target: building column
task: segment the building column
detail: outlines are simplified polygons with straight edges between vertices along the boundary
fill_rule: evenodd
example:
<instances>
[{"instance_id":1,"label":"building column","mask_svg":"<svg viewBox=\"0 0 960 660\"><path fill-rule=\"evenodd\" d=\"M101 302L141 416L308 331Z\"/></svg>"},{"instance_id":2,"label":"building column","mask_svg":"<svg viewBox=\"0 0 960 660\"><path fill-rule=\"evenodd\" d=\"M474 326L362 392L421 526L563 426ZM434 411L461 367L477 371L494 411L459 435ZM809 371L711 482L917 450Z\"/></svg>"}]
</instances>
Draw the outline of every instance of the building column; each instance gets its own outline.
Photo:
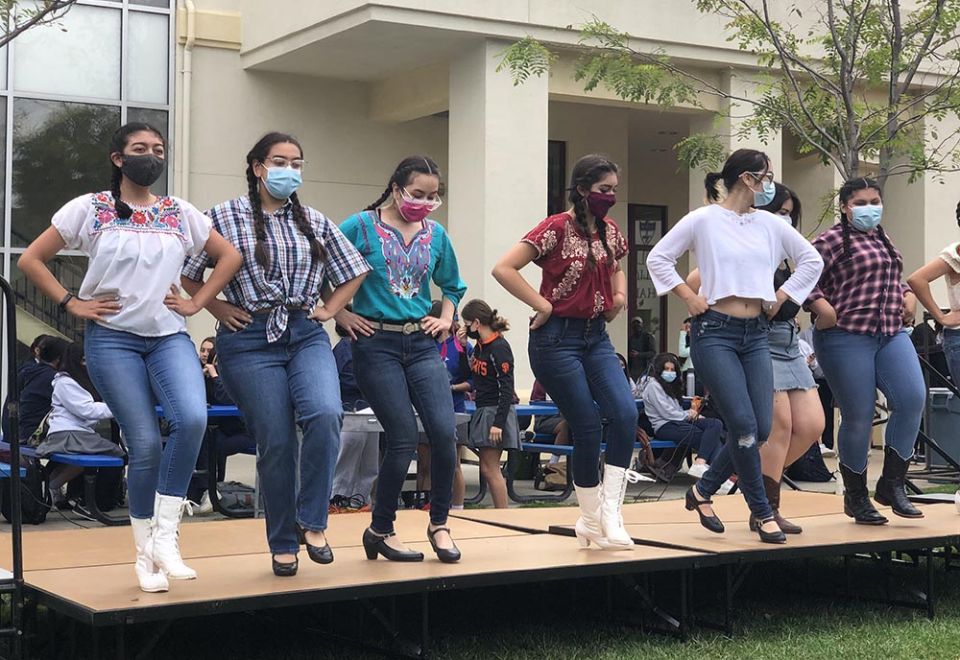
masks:
<instances>
[{"instance_id":1,"label":"building column","mask_svg":"<svg viewBox=\"0 0 960 660\"><path fill-rule=\"evenodd\" d=\"M448 229L459 260L462 276L468 287L466 299L483 298L511 323L510 342L514 349L518 390L527 390L532 386L533 378L527 355L527 323L531 310L506 292L489 274L497 260L546 214L548 115L548 82L546 78L532 78L515 87L508 72L496 72L498 56L510 43L503 41L487 40L465 52L450 68L450 97L448 173ZM541 277L538 268L530 266L522 272L536 289Z\"/></svg>"}]
</instances>

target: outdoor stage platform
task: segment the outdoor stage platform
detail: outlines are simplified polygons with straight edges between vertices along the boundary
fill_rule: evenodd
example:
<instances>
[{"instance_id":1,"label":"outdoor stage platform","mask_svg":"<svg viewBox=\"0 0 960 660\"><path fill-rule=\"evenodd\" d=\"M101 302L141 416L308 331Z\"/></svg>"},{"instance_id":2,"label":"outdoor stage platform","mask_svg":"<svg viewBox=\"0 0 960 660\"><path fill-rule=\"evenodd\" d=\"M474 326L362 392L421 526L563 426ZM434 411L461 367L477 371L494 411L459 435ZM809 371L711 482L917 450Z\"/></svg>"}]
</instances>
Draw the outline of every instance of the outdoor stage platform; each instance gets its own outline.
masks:
<instances>
[{"instance_id":1,"label":"outdoor stage platform","mask_svg":"<svg viewBox=\"0 0 960 660\"><path fill-rule=\"evenodd\" d=\"M914 599L907 601L888 594L880 600L934 612L933 565L936 556L950 562L960 540L960 516L954 506L943 504L920 505L927 517L915 521L890 516L891 523L882 527L858 526L842 513L842 499L834 495L783 492L782 510L805 529L803 534L789 537L786 546L763 544L747 528L748 511L741 496L717 498L715 508L728 530L721 536L705 531L680 500L624 506L624 521L636 544L631 551L583 550L571 536L577 507L457 511L449 523L464 558L458 565L437 562L425 538L428 514L418 511L400 511L397 524L398 537L426 554L425 562L410 564L366 560L360 541L368 514L332 515L327 535L337 560L330 566L313 565L303 552L296 578L273 577L262 520L233 520L189 523L182 526L182 555L201 577L193 581L172 581L169 593L147 594L138 590L132 566L133 550L129 528L106 528L26 533L23 537L25 588L32 608L40 603L61 616L93 628L96 657L129 657L123 631L130 625L158 621L160 631L173 620L214 614L346 601L358 601L394 643L393 651L412 656L429 649L429 596L431 592L555 580L606 579L612 596L628 595L650 628L685 636L692 624L732 631L732 603L737 590L752 564L777 560L866 556L875 559L878 572L907 574ZM693 571L719 571L720 582L719 621L692 610L690 603L705 601L704 594L693 594ZM392 620L382 602L400 597L418 599L420 618L412 633ZM667 575L670 588L651 589L649 577ZM100 641L100 629L113 628L114 639ZM29 641L36 615L24 620ZM0 566L10 563L9 549L0 553ZM405 637L420 639L406 644Z\"/></svg>"}]
</instances>

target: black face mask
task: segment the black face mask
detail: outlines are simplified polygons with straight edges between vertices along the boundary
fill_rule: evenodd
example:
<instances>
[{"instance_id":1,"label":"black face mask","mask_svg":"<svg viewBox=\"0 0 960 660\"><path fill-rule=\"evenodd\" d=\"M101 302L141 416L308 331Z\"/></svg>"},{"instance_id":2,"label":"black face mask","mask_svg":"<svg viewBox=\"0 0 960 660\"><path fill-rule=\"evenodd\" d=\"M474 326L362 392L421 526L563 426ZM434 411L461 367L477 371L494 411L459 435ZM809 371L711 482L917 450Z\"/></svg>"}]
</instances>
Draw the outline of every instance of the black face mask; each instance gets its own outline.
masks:
<instances>
[{"instance_id":1,"label":"black face mask","mask_svg":"<svg viewBox=\"0 0 960 660\"><path fill-rule=\"evenodd\" d=\"M466 333L467 337L471 339L477 340L481 337L479 331L467 330Z\"/></svg>"},{"instance_id":2,"label":"black face mask","mask_svg":"<svg viewBox=\"0 0 960 660\"><path fill-rule=\"evenodd\" d=\"M121 171L123 175L136 185L144 187L148 187L154 184L159 178L163 172L165 167L165 160L151 154L131 156L124 156Z\"/></svg>"}]
</instances>

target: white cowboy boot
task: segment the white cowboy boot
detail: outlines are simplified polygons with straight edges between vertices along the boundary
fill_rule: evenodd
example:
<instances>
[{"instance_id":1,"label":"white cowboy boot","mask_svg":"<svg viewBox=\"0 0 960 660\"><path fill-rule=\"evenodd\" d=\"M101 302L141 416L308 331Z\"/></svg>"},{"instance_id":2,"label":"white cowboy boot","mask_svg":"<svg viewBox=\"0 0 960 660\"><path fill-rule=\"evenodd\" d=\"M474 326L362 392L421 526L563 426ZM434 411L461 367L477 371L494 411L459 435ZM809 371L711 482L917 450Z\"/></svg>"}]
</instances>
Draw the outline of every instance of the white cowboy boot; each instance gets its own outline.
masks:
<instances>
[{"instance_id":1,"label":"white cowboy boot","mask_svg":"<svg viewBox=\"0 0 960 660\"><path fill-rule=\"evenodd\" d=\"M590 487L583 487L574 485L580 510L580 515L575 525L575 533L581 547L587 548L592 542L602 549L615 549L604 536L601 520L600 486Z\"/></svg>"},{"instance_id":2,"label":"white cowboy boot","mask_svg":"<svg viewBox=\"0 0 960 660\"><path fill-rule=\"evenodd\" d=\"M154 534L154 561L169 579L182 580L196 579L197 575L195 571L184 564L180 554L178 541L180 521L185 507L187 503L185 499L173 496L168 496L157 493L155 501L155 514L156 528Z\"/></svg>"},{"instance_id":3,"label":"white cowboy boot","mask_svg":"<svg viewBox=\"0 0 960 660\"><path fill-rule=\"evenodd\" d=\"M141 519L130 517L137 553L135 565L135 570L139 583L140 589L145 592L167 592L169 587L167 578L155 563L153 559L153 519Z\"/></svg>"},{"instance_id":4,"label":"white cowboy boot","mask_svg":"<svg viewBox=\"0 0 960 660\"><path fill-rule=\"evenodd\" d=\"M622 467L613 466L608 464L604 469L604 475L601 487L601 516L602 532L608 543L620 549L632 549L634 544L632 539L623 526L622 507L628 483L640 481L640 475L633 471Z\"/></svg>"}]
</instances>

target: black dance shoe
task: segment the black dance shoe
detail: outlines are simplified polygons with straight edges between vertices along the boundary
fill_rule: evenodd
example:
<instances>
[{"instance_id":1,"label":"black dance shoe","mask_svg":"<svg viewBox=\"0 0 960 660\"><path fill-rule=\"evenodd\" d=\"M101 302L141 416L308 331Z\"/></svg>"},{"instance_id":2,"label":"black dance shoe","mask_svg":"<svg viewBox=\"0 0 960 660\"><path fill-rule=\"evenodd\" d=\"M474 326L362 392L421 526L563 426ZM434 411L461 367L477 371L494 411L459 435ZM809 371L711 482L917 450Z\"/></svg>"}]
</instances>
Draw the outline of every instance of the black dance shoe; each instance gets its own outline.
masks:
<instances>
[{"instance_id":1,"label":"black dance shoe","mask_svg":"<svg viewBox=\"0 0 960 660\"><path fill-rule=\"evenodd\" d=\"M398 550L391 547L386 543L386 539L395 536L394 532L384 535L379 534L368 528L363 532L362 542L366 555L369 560L376 560L379 554L390 561L409 562L419 562L424 560L424 554L418 551L404 550Z\"/></svg>"},{"instance_id":2,"label":"black dance shoe","mask_svg":"<svg viewBox=\"0 0 960 660\"><path fill-rule=\"evenodd\" d=\"M280 562L276 560L275 556L272 555L272 567L274 575L280 577L291 577L296 575L298 570L298 559L296 559L292 562Z\"/></svg>"},{"instance_id":3,"label":"black dance shoe","mask_svg":"<svg viewBox=\"0 0 960 660\"><path fill-rule=\"evenodd\" d=\"M722 522L716 515L708 516L703 513L700 507L704 505L711 505L713 501L709 499L703 500L698 500L693 491L693 486L686 492L685 499L685 508L690 511L696 510L698 514L701 525L710 531L716 533L723 533L725 528Z\"/></svg>"},{"instance_id":4,"label":"black dance shoe","mask_svg":"<svg viewBox=\"0 0 960 660\"><path fill-rule=\"evenodd\" d=\"M329 542L322 546L316 546L311 544L306 540L305 531L298 523L296 527L299 539L299 543L306 546L307 552L310 559L314 562L320 564L329 564L333 562L334 558Z\"/></svg>"},{"instance_id":5,"label":"black dance shoe","mask_svg":"<svg viewBox=\"0 0 960 660\"><path fill-rule=\"evenodd\" d=\"M444 531L452 535L448 527L439 527L432 530L428 526L427 535L431 545L439 560L445 563L454 563L460 561L461 554L455 543L452 549L439 548L436 543L435 538L435 534L439 532Z\"/></svg>"}]
</instances>

